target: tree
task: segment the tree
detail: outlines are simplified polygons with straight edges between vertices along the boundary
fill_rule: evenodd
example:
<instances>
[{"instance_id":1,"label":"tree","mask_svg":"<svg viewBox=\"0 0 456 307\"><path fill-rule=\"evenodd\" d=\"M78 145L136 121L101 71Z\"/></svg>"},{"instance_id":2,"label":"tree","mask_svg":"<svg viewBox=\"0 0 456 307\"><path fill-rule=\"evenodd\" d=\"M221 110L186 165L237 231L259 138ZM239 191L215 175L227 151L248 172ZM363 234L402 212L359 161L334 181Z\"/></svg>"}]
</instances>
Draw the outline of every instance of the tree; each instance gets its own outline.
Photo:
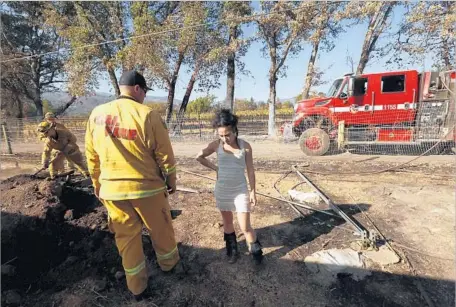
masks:
<instances>
[{"instance_id":1,"label":"tree","mask_svg":"<svg viewBox=\"0 0 456 307\"><path fill-rule=\"evenodd\" d=\"M1 67L1 104L2 116L9 117L23 118L26 114L25 110L29 104L33 104L33 100L29 99L26 95L26 89L33 86L30 78L21 78L20 74L28 69L26 61L15 61L13 62L2 62ZM3 45L2 49L2 58L7 59L7 55L12 53L6 50L8 46Z\"/></svg>"},{"instance_id":2,"label":"tree","mask_svg":"<svg viewBox=\"0 0 456 307\"><path fill-rule=\"evenodd\" d=\"M71 49L69 57L65 65L69 80L68 88L70 93L76 96L81 96L91 91L98 86L98 79L106 72L116 95L120 93L116 71L120 66L120 60L123 50L127 45L125 38L129 36L129 29L127 25L128 15L128 2L108 2L76 1L74 2L52 2L52 9L48 10L48 22L56 27L59 35L69 41Z\"/></svg>"},{"instance_id":3,"label":"tree","mask_svg":"<svg viewBox=\"0 0 456 307\"><path fill-rule=\"evenodd\" d=\"M131 11L133 23L133 36L139 35L139 39L133 39L131 45L126 51L124 57L124 62L128 66L137 65L145 70L146 77L155 85L168 90L168 94L166 114L166 121L168 125L171 120L174 104L175 91L178 78L181 68L185 65L190 46L194 44L194 37L193 32L189 27L197 21L188 9L191 4L183 2L134 2L131 6ZM160 35L146 35L152 32L160 32ZM179 26L185 29L175 31Z\"/></svg>"},{"instance_id":4,"label":"tree","mask_svg":"<svg viewBox=\"0 0 456 307\"><path fill-rule=\"evenodd\" d=\"M286 109L293 108L294 105L293 104L291 101L286 101L282 103L281 104L281 108Z\"/></svg>"},{"instance_id":5,"label":"tree","mask_svg":"<svg viewBox=\"0 0 456 307\"><path fill-rule=\"evenodd\" d=\"M223 37L219 31L217 31L218 26L215 22L220 14L220 3L216 2L206 2L202 5L197 2L185 2L190 6L188 9L193 17L197 20L205 22L204 26L200 26L193 29L194 35L194 45L190 46L189 50L188 65L192 73L187 85L177 117L177 123L173 128L179 133L180 129L192 91L197 84L197 90L209 92L207 91L220 86L218 81L222 73L226 56L226 50Z\"/></svg>"},{"instance_id":6,"label":"tree","mask_svg":"<svg viewBox=\"0 0 456 307\"><path fill-rule=\"evenodd\" d=\"M200 97L190 102L187 108L187 111L191 113L196 113L198 114L208 112L211 110L211 107L214 103L216 99L217 98L213 95L209 95L204 97Z\"/></svg>"},{"instance_id":7,"label":"tree","mask_svg":"<svg viewBox=\"0 0 456 307\"><path fill-rule=\"evenodd\" d=\"M352 18L360 22L361 22L367 19L369 21L364 41L362 47L360 58L356 72L356 74L362 74L368 62L372 57L376 51L380 51L376 47L376 45L380 36L388 27L388 25L393 8L397 5L397 1L378 1L380 2L369 1L365 2L351 1L347 5L344 11L337 14L339 18Z\"/></svg>"},{"instance_id":8,"label":"tree","mask_svg":"<svg viewBox=\"0 0 456 307\"><path fill-rule=\"evenodd\" d=\"M51 102L45 99L43 101L42 99L43 109L43 113L51 112L55 112L55 110Z\"/></svg>"},{"instance_id":9,"label":"tree","mask_svg":"<svg viewBox=\"0 0 456 307\"><path fill-rule=\"evenodd\" d=\"M255 110L257 107L257 105L253 99L253 98L249 99L235 99L234 104L236 111Z\"/></svg>"},{"instance_id":10,"label":"tree","mask_svg":"<svg viewBox=\"0 0 456 307\"><path fill-rule=\"evenodd\" d=\"M147 101L144 104L148 106L153 110L159 113L160 115L164 115L166 112L166 104L161 102Z\"/></svg>"},{"instance_id":11,"label":"tree","mask_svg":"<svg viewBox=\"0 0 456 307\"><path fill-rule=\"evenodd\" d=\"M349 68L350 73L352 73L354 72L354 68L355 64L354 60L351 54L349 52L347 47L345 61L346 64Z\"/></svg>"},{"instance_id":12,"label":"tree","mask_svg":"<svg viewBox=\"0 0 456 307\"><path fill-rule=\"evenodd\" d=\"M313 19L311 25L313 29L313 32L308 40L311 44L312 48L311 55L309 59L303 92L303 98L308 98L311 87L315 85L314 80L319 79L322 73L316 69L315 63L317 59L318 52L322 49L327 52L331 51L335 47L333 41L343 29L340 23L340 19L335 18L336 11L343 11L346 5L346 2L312 2L313 6L312 9L316 10L316 18Z\"/></svg>"},{"instance_id":13,"label":"tree","mask_svg":"<svg viewBox=\"0 0 456 307\"><path fill-rule=\"evenodd\" d=\"M275 135L275 115L276 93L276 84L279 76L285 75L286 71L285 61L289 54L294 55L300 52L303 48L302 41L310 28L310 23L313 17L313 10L307 9L314 4L307 2L281 2L265 1L260 4L262 14L267 13L268 15L259 16L255 18L258 26L258 35L260 39L264 41L263 56L268 55L270 60L269 79L269 97L268 101L269 107L268 135L272 136Z\"/></svg>"},{"instance_id":14,"label":"tree","mask_svg":"<svg viewBox=\"0 0 456 307\"><path fill-rule=\"evenodd\" d=\"M62 38L58 36L54 28L46 24L47 20L45 13L48 7L48 3L42 2L10 2L2 5L1 17L2 31L1 43L2 61L2 87L11 93L16 101L18 111L17 116L22 117L25 100L32 101L36 108L38 117L43 115L43 108L41 94L47 91L57 91L56 84L65 82L63 74L63 57L56 52L63 44Z\"/></svg>"},{"instance_id":15,"label":"tree","mask_svg":"<svg viewBox=\"0 0 456 307\"><path fill-rule=\"evenodd\" d=\"M228 27L228 37L226 45L229 48L227 58L227 91L226 102L230 107L232 112L234 109L235 73L237 53L239 57L245 55L247 48L247 44L241 44L239 40L242 34L242 18L251 14L250 2L228 1L223 3L221 18L228 21L221 24ZM244 65L241 61L238 65Z\"/></svg>"},{"instance_id":16,"label":"tree","mask_svg":"<svg viewBox=\"0 0 456 307\"><path fill-rule=\"evenodd\" d=\"M391 64L393 63L400 67L410 64L420 63L426 54L432 54L435 61L434 65L439 66L447 70L454 68L456 48L455 43L455 39L454 26L456 22L456 6L455 2L446 1L434 2L413 2L405 4L405 17L402 21L397 32L392 34L392 41L384 47L380 56L389 56L387 63ZM404 61L404 52L408 57L408 62Z\"/></svg>"}]
</instances>

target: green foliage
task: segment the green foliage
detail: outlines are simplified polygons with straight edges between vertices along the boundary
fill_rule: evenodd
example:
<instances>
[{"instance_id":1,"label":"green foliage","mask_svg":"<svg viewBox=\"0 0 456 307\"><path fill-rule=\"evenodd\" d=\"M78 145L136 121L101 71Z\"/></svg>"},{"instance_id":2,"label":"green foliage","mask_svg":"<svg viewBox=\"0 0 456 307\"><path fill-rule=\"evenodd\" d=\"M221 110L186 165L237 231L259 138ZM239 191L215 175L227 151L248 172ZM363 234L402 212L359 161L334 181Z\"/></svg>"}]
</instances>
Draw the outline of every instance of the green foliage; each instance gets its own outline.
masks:
<instances>
[{"instance_id":1,"label":"green foliage","mask_svg":"<svg viewBox=\"0 0 456 307\"><path fill-rule=\"evenodd\" d=\"M35 105L31 103L27 103L23 105L24 109L23 111L24 113L24 117L33 117L37 116L37 109Z\"/></svg>"},{"instance_id":2,"label":"green foliage","mask_svg":"<svg viewBox=\"0 0 456 307\"><path fill-rule=\"evenodd\" d=\"M281 103L281 108L293 108L293 103L289 101L284 101L286 102Z\"/></svg>"},{"instance_id":3,"label":"green foliage","mask_svg":"<svg viewBox=\"0 0 456 307\"><path fill-rule=\"evenodd\" d=\"M167 107L166 103L156 102L150 101L152 102L145 102L144 104L148 106L153 110L157 112L162 115L164 115L166 111L166 107Z\"/></svg>"},{"instance_id":4,"label":"green foliage","mask_svg":"<svg viewBox=\"0 0 456 307\"><path fill-rule=\"evenodd\" d=\"M258 106L253 99L253 98L249 99L235 99L234 104L234 108L237 112L238 111L255 110Z\"/></svg>"},{"instance_id":5,"label":"green foliage","mask_svg":"<svg viewBox=\"0 0 456 307\"><path fill-rule=\"evenodd\" d=\"M187 107L187 112L192 113L202 113L209 112L216 99L217 98L213 95L209 95L204 97L200 97L190 102L188 106Z\"/></svg>"},{"instance_id":6,"label":"green foliage","mask_svg":"<svg viewBox=\"0 0 456 307\"><path fill-rule=\"evenodd\" d=\"M24 115L20 110L25 108L25 103L33 102L38 115L42 115L41 96L43 92L55 90L55 83L61 83L65 76L63 69L63 61L64 55L52 52L62 47L63 39L56 34L55 29L47 24L46 12L49 8L49 2L40 2L12 1L7 4L2 3L0 13L1 18L2 34L0 38L2 61L33 55L44 54L40 57L33 56L24 60L18 60L1 63L1 78L2 98L8 98L8 104L2 103L2 109L4 108L20 117Z\"/></svg>"},{"instance_id":7,"label":"green foliage","mask_svg":"<svg viewBox=\"0 0 456 307\"><path fill-rule=\"evenodd\" d=\"M43 101L42 99L43 112L44 114L48 112L55 112L55 108L53 106L51 102L45 99Z\"/></svg>"}]
</instances>

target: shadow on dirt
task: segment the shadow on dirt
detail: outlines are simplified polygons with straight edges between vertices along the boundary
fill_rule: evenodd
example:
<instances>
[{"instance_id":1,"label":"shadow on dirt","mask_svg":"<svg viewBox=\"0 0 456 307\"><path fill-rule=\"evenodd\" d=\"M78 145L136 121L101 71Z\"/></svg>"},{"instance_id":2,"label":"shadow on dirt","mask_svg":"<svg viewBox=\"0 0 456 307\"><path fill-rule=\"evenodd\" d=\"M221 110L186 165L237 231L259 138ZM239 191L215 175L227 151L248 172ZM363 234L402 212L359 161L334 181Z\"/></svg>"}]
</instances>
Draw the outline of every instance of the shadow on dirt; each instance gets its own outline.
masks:
<instances>
[{"instance_id":1,"label":"shadow on dirt","mask_svg":"<svg viewBox=\"0 0 456 307\"><path fill-rule=\"evenodd\" d=\"M163 274L157 267L148 236L143 236L146 253L152 266L150 286L153 293L152 303L162 306L378 306L425 306L426 302L417 289L417 283L421 282L435 306L450 306L454 301L454 282L380 272L375 272L361 281L356 281L346 275L338 275L329 284L320 283L318 273L309 272L303 261L295 261L285 256L294 249L304 245L344 222L319 213L315 213L306 217L275 225L257 229L262 245L274 249L265 256L264 263L260 266L252 265L250 257L244 255L235 265L229 265L224 260L224 250L214 250L182 244L179 249L188 273L181 275ZM115 278L114 273L122 268L112 234L107 231L76 226L61 219L41 219L3 212L1 217L2 223L2 263L12 260L9 264L15 267L15 272L5 275L2 269L2 295L3 304L12 290L21 297L21 306L68 306L67 295L76 293L80 299L80 306L124 306L130 304L131 297L126 289L124 280ZM341 205L344 211L354 214L354 205ZM79 207L76 216L82 217L94 208L87 211ZM173 210L173 218L178 218L183 210ZM241 249L246 251L245 242L241 240ZM104 286L97 286L101 281ZM365 211L369 206L363 205Z\"/></svg>"}]
</instances>

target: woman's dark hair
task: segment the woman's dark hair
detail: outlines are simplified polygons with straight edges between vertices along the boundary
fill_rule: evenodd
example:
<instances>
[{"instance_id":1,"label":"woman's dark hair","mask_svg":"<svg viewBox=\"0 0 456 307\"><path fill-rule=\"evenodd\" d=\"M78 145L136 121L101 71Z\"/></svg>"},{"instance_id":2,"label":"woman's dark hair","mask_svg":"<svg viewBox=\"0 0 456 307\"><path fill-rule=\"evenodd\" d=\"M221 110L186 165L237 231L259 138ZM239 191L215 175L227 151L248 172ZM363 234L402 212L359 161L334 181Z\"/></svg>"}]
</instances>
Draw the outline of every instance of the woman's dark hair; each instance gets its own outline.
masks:
<instances>
[{"instance_id":1,"label":"woman's dark hair","mask_svg":"<svg viewBox=\"0 0 456 307\"><path fill-rule=\"evenodd\" d=\"M228 109L222 109L218 111L217 111L213 120L213 121L212 125L214 129L221 127L226 127L230 126L235 134L238 135L238 130L237 126L238 122L238 118L236 115L232 114L230 110Z\"/></svg>"}]
</instances>

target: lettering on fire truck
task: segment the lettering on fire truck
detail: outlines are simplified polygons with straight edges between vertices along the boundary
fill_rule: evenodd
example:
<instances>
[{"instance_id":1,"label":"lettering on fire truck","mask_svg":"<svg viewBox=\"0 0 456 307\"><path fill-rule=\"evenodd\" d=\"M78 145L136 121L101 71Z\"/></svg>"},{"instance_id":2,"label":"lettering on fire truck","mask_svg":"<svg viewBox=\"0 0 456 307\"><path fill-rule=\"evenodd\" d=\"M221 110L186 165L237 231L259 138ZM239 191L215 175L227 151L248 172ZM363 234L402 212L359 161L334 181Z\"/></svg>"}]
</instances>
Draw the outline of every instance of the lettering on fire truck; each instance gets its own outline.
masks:
<instances>
[{"instance_id":1,"label":"lettering on fire truck","mask_svg":"<svg viewBox=\"0 0 456 307\"><path fill-rule=\"evenodd\" d=\"M137 138L137 129L131 129L120 127L122 123L119 120L118 116L106 115L101 115L94 118L94 124L101 126L105 126L105 135L108 136L114 137L119 139L123 139L132 141Z\"/></svg>"}]
</instances>

